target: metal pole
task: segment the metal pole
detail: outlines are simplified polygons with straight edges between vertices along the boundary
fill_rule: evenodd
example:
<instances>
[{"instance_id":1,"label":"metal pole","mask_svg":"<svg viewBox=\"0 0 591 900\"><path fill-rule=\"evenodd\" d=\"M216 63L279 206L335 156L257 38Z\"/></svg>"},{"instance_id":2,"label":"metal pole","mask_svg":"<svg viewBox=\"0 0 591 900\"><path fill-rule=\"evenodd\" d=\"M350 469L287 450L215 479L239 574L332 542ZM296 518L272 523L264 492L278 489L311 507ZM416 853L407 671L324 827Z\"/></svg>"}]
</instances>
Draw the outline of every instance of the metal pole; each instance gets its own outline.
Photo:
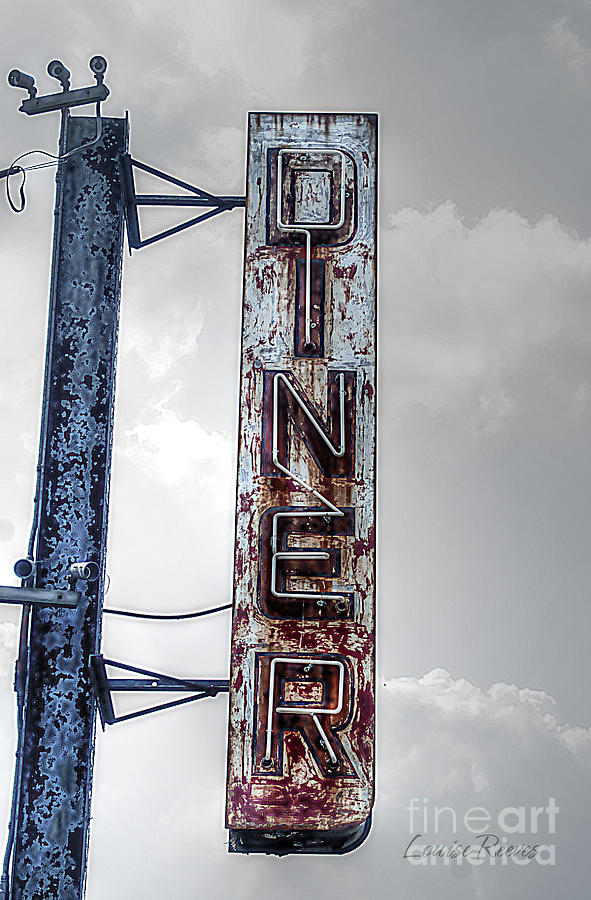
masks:
<instances>
[{"instance_id":1,"label":"metal pole","mask_svg":"<svg viewBox=\"0 0 591 900\"><path fill-rule=\"evenodd\" d=\"M44 398L41 424L36 559L36 587L59 589L74 587L83 593L76 609L32 608L24 702L21 764L17 773L14 843L10 899L15 900L81 900L84 894L94 749L95 713L88 667L89 656L100 649L114 399L114 380L120 297L123 221L119 161L128 144L128 120L111 118L102 120L102 137L93 145L97 124L95 117L64 117L59 153L89 144L64 162L58 169ZM100 568L99 580L70 582L70 565L81 560L94 560Z\"/></svg>"}]
</instances>

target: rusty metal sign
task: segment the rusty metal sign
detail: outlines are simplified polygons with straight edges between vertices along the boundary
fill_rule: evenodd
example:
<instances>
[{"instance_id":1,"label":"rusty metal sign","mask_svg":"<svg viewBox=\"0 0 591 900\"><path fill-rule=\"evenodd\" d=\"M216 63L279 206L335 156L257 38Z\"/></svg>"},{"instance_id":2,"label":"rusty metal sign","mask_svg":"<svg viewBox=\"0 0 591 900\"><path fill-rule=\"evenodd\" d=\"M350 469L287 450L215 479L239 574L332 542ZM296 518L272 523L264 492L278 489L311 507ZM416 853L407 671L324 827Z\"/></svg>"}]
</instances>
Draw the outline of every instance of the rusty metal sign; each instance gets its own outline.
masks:
<instances>
[{"instance_id":1,"label":"rusty metal sign","mask_svg":"<svg viewBox=\"0 0 591 900\"><path fill-rule=\"evenodd\" d=\"M376 115L250 114L249 133L239 439L226 822L232 852L341 853L360 845L370 828L374 778L375 488Z\"/></svg>"}]
</instances>

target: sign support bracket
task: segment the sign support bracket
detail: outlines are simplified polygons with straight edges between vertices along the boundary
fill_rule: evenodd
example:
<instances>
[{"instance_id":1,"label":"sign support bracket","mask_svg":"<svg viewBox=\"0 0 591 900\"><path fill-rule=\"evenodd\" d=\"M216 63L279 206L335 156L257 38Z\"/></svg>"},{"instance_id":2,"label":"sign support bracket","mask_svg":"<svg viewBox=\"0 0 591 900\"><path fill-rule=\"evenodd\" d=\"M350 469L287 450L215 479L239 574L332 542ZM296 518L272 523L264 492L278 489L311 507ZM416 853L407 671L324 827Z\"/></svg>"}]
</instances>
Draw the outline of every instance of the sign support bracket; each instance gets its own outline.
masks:
<instances>
[{"instance_id":1,"label":"sign support bracket","mask_svg":"<svg viewBox=\"0 0 591 900\"><path fill-rule=\"evenodd\" d=\"M229 681L225 679L182 679L105 658L100 654L94 654L89 657L89 669L103 730L105 726L132 719L154 712L171 708L197 700L229 692ZM127 691L144 692L155 691L199 691L196 694L120 716L115 715L112 699L112 691ZM110 679L106 672L106 665L130 672L147 676L147 679Z\"/></svg>"},{"instance_id":2,"label":"sign support bracket","mask_svg":"<svg viewBox=\"0 0 591 900\"><path fill-rule=\"evenodd\" d=\"M127 153L122 156L120 162L122 191L129 249L139 249L184 230L223 212L236 208L244 208L246 200L245 196L217 196L137 160ZM164 230L146 238L141 237L138 210L138 206L207 207L207 211L180 224ZM134 172L136 168L190 192L190 195L159 195L137 194L135 185Z\"/></svg>"}]
</instances>

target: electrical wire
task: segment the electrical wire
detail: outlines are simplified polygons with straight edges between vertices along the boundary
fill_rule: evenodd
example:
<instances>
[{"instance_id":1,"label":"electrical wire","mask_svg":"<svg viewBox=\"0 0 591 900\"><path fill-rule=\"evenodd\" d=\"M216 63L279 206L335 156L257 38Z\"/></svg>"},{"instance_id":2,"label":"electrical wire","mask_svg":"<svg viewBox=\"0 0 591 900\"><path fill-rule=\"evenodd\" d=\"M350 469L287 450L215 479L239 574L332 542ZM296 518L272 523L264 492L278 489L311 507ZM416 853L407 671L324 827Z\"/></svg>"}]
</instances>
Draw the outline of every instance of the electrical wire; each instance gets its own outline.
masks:
<instances>
[{"instance_id":1,"label":"electrical wire","mask_svg":"<svg viewBox=\"0 0 591 900\"><path fill-rule=\"evenodd\" d=\"M14 213L21 213L26 205L26 199L24 189L27 171L60 165L73 155L96 144L102 136L102 119L100 109L100 101L96 105L96 135L92 140L72 149L66 153L57 155L41 149L30 150L16 157L6 171L6 199ZM10 177L19 173L23 176L19 186L20 206L15 205L10 188ZM36 153L47 157L52 161L26 166L16 165L23 159Z\"/></svg>"},{"instance_id":2,"label":"electrical wire","mask_svg":"<svg viewBox=\"0 0 591 900\"><path fill-rule=\"evenodd\" d=\"M220 611L232 608L232 604L228 603L220 606L208 609L179 614L159 614L143 613L107 608L103 608L103 613L111 614L142 619L155 620L180 620L196 618L216 613Z\"/></svg>"}]
</instances>

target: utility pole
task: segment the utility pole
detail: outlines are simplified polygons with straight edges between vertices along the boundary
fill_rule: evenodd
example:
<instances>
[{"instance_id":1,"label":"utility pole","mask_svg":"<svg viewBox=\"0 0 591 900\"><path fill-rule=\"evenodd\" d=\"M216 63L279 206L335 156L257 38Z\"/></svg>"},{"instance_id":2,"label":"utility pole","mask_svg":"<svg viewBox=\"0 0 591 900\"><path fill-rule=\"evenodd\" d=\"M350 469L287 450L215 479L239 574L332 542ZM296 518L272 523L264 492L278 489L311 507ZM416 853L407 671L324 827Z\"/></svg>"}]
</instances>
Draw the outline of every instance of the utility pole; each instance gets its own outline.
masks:
<instances>
[{"instance_id":1,"label":"utility pole","mask_svg":"<svg viewBox=\"0 0 591 900\"><path fill-rule=\"evenodd\" d=\"M0 876L0 900L82 900L85 890L97 707L102 727L229 692L229 679L184 679L104 658L100 651L102 624L116 361L124 222L130 249L140 249L229 210L245 208L244 196L218 196L130 157L128 118L101 118L101 104L110 94L103 81L108 62L100 55L89 60L96 84L71 90L69 70L58 59L48 63L47 72L60 83L61 91L40 96L33 77L14 68L8 75L9 84L28 92L19 109L30 116L53 111L61 112L59 153L50 164L57 164L53 253L42 416L33 523L26 557L13 566L21 587L0 586L0 602L22 604L21 634L15 677L17 700L17 751L9 831ZM142 237L138 210L141 206L201 208L196 216L158 233ZM112 692L166 690L190 695L117 716ZM133 174L138 168L187 193L138 195ZM228 602L209 609L161 615L111 609L104 612L146 619L191 619L231 608ZM7 191L11 209L20 213L25 207L24 183L28 166L18 165L30 153L25 153L0 172L0 178L21 177L20 208ZM71 107L96 104L96 117L70 116ZM107 666L147 678L109 678Z\"/></svg>"},{"instance_id":2,"label":"utility pole","mask_svg":"<svg viewBox=\"0 0 591 900\"><path fill-rule=\"evenodd\" d=\"M114 402L114 380L120 300L123 216L119 162L128 147L128 124L126 119L78 116L70 117L66 95L84 94L70 90L66 67L50 73L66 83L62 94L39 98L13 73L11 83L30 90L22 107L61 96L60 164L57 171L53 255L34 529L36 536L29 573L25 559L22 571L30 587L61 592L76 588L80 595L75 608L24 605L25 645L21 647L16 682L19 710L19 730L12 823L12 868L10 887L2 885L11 900L82 900L86 872L94 748L95 710L88 660L100 648ZM105 90L101 76L89 91Z\"/></svg>"}]
</instances>

